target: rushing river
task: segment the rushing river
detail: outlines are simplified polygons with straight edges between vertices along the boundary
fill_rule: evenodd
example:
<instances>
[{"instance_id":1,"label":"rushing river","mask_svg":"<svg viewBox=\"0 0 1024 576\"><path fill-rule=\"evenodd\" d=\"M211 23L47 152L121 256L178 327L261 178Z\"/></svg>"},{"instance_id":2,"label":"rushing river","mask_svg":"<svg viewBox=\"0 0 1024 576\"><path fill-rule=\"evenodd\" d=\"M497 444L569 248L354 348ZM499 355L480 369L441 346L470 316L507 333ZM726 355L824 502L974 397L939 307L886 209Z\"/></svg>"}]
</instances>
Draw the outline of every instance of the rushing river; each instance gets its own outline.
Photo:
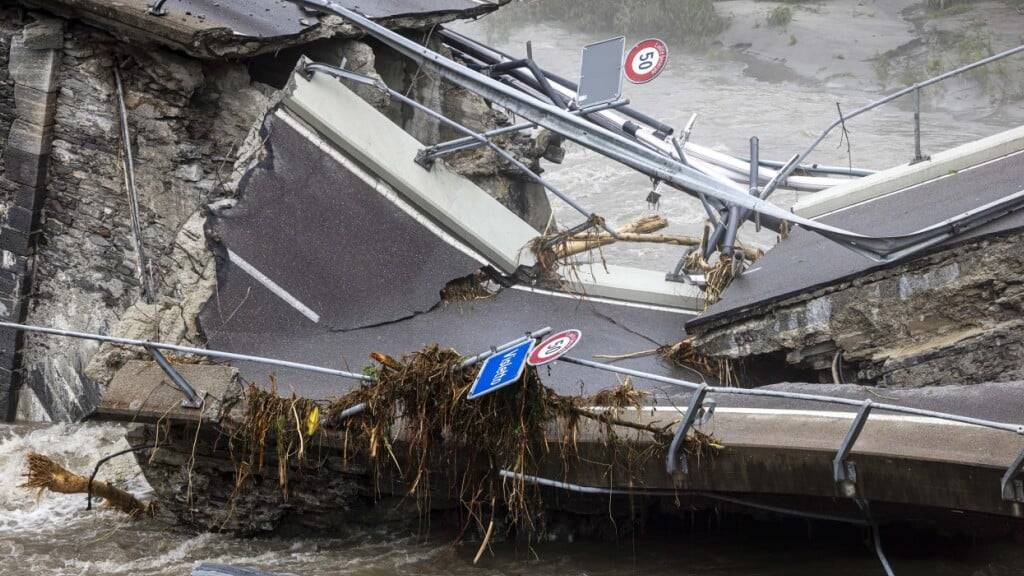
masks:
<instances>
[{"instance_id":1,"label":"rushing river","mask_svg":"<svg viewBox=\"0 0 1024 576\"><path fill-rule=\"evenodd\" d=\"M860 529L812 528L793 521L742 526L710 526L678 538L627 540L615 544L547 543L528 548L505 542L473 567L474 544L452 548L443 537L433 542L368 533L338 539L314 537L242 540L220 535L190 534L152 520L131 521L112 511L84 511L84 497L47 494L41 497L17 487L27 452L38 451L56 457L73 470L88 471L99 457L125 448L122 428L112 425L0 426L0 575L145 574L184 575L201 562L229 563L303 575L354 574L362 576L439 575L625 576L878 574L882 572ZM667 71L652 84L627 87L632 105L680 128L694 111L700 114L693 139L731 153L744 155L750 135L760 137L762 156L783 159L807 144L834 119L837 100L848 111L879 96L877 83L856 78L824 85L785 75L756 73L751 64L728 50L689 52L674 46ZM651 182L572 146L562 167L549 167L548 176L584 204L619 225L651 211L645 200ZM943 543L900 542L899 534L890 534L898 574L1016 574L1024 559L1009 545L977 551ZM501 34L479 22L458 28L516 54L522 53L526 40L532 40L535 57L545 66L565 76L575 76L580 47L603 37L568 30L555 24L501 27ZM853 165L880 169L909 159L912 150L910 112L906 107L888 107L850 123ZM997 132L1009 123L1019 123L1019 111L989 110L983 114L932 107L924 115L926 150L934 151ZM657 212L671 220L671 231L697 233L703 217L696 202L666 190ZM671 267L679 253L660 247L612 247L605 254L620 262L660 269ZM131 456L116 459L104 469L104 476L145 497L149 490ZM816 161L846 164L847 149L834 139L824 142ZM562 205L555 209L561 223L573 222L575 215ZM780 192L775 201L791 205L798 195ZM749 240L767 245L772 237L764 234Z\"/></svg>"}]
</instances>

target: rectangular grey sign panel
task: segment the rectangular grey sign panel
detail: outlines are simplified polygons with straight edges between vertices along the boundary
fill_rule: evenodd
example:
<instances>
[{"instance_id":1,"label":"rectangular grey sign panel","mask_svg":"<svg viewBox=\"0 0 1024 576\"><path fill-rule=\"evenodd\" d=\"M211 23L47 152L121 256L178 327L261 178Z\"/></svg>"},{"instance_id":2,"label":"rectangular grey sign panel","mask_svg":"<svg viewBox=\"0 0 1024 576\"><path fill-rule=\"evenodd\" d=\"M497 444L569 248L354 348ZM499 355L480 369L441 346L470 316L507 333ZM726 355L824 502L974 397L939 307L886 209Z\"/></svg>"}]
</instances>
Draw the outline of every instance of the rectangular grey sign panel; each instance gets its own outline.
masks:
<instances>
[{"instance_id":1,"label":"rectangular grey sign panel","mask_svg":"<svg viewBox=\"0 0 1024 576\"><path fill-rule=\"evenodd\" d=\"M618 100L622 92L622 68L624 48L624 37L617 37L585 46L582 53L580 78L577 99L577 103L580 107L597 105Z\"/></svg>"}]
</instances>

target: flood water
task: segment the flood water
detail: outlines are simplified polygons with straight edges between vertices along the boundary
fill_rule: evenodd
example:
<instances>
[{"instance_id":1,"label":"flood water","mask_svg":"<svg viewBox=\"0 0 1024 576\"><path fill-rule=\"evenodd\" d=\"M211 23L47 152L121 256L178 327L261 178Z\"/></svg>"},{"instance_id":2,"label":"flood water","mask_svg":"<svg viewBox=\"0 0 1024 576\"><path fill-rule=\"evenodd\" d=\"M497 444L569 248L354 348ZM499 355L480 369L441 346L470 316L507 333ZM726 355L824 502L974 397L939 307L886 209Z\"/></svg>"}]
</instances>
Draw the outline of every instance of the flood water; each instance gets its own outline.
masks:
<instances>
[{"instance_id":1,"label":"flood water","mask_svg":"<svg viewBox=\"0 0 1024 576\"><path fill-rule=\"evenodd\" d=\"M87 473L98 458L127 447L118 425L65 425L51 426L21 425L0 428L0 576L114 574L183 576L201 562L220 562L309 576L347 574L363 576L434 575L627 576L881 574L881 569L861 530L820 530L796 524L759 524L753 529L733 530L711 526L686 537L622 541L614 544L550 543L526 547L502 542L475 567L471 561L477 547L471 543L454 549L441 537L435 543L368 532L340 539L316 537L242 540L220 535L187 533L153 520L131 521L112 511L85 512L84 496L46 494L41 497L17 487L27 452L38 451L53 456L73 470ZM805 146L834 119L837 100L848 111L879 96L879 87L868 79L850 79L825 85L797 78L751 72L750 63L724 49L708 53L673 47L667 71L653 83L626 88L632 105L680 128L694 111L700 114L693 140L744 156L749 136L759 136L763 157L784 159ZM618 225L652 212L645 200L651 182L572 146L562 167L549 167L549 178L584 204ZM1024 558L1010 543L978 550L932 543L904 542L894 547L893 562L899 574L975 574L981 576L1024 573ZM579 33L556 23L493 30L481 23L457 26L460 30L489 41L511 53L522 54L526 40L532 40L535 57L545 67L574 78L580 47L608 35ZM910 111L894 105L850 123L853 165L878 169L908 160L912 153ZM926 151L936 151L1002 130L1018 111L927 108L924 117ZM694 200L666 190L657 212L669 218L672 232L697 233L703 215ZM610 247L605 254L617 262L668 270L679 253L662 247ZM145 497L150 491L130 455L112 461L101 475ZM816 161L846 165L846 151L834 137L821 145ZM560 204L555 210L561 223L573 222L575 214ZM792 204L798 195L780 192L774 199L783 206ZM769 244L772 236L762 235L750 241ZM886 539L899 541L899 534L889 534Z\"/></svg>"},{"instance_id":2,"label":"flood water","mask_svg":"<svg viewBox=\"0 0 1024 576\"><path fill-rule=\"evenodd\" d=\"M306 576L352 575L361 576L498 576L785 576L881 574L879 566L860 529L806 524L796 520L757 522L708 523L675 538L666 533L653 540L627 538L615 543L542 543L529 546L498 542L476 567L471 562L478 546L472 542L453 549L445 535L426 542L416 537L365 532L343 538L316 537L239 539L223 535L189 533L153 520L132 521L117 512L102 509L86 513L84 496L47 494L38 499L35 493L15 486L23 470L25 454L36 451L52 456L73 471L88 472L99 457L126 448L122 428L114 425L71 424L55 426L22 425L0 428L0 500L0 576L45 575L144 575L183 576L203 562L222 563ZM980 549L909 542L897 532L887 534L890 554L900 576L977 574L987 576L1018 574L1024 559L1011 543ZM113 480L143 498L152 494L130 456L117 458L105 467L101 477Z\"/></svg>"}]
</instances>

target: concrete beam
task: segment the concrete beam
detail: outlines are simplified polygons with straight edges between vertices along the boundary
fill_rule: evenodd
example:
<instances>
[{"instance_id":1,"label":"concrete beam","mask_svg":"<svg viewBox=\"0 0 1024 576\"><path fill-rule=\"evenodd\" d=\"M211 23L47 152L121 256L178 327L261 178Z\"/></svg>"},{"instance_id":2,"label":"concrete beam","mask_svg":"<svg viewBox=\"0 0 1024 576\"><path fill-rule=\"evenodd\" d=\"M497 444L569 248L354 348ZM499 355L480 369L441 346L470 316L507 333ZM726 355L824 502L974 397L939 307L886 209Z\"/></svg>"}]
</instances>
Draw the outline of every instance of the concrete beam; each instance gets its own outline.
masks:
<instances>
[{"instance_id":1,"label":"concrete beam","mask_svg":"<svg viewBox=\"0 0 1024 576\"><path fill-rule=\"evenodd\" d=\"M565 291L583 296L606 298L614 300L677 308L696 314L704 309L704 292L693 285L666 281L664 272L625 266L609 265L595 263L590 265L580 265L569 271L561 270Z\"/></svg>"},{"instance_id":2,"label":"concrete beam","mask_svg":"<svg viewBox=\"0 0 1024 576\"><path fill-rule=\"evenodd\" d=\"M58 90L57 77L64 37L64 24L62 20L37 17L35 21L25 25L21 34L12 37L8 67L9 78L14 82L15 116L3 147L4 169L3 177L15 191L12 204L0 232L0 249L4 253L0 270L0 318L17 321L25 320L29 290L32 284L32 256L41 207L44 201ZM21 336L0 335L0 419L13 420L18 402L17 394L21 381Z\"/></svg>"},{"instance_id":3,"label":"concrete beam","mask_svg":"<svg viewBox=\"0 0 1024 576\"><path fill-rule=\"evenodd\" d=\"M410 135L336 79L320 74L309 80L295 74L285 103L287 109L311 125L330 141L394 187L403 197L450 231L457 238L476 250L497 268L508 274L514 273L520 265L532 266L536 260L527 246L539 235L536 231L485 191L439 162L430 171L413 162L417 152L425 146Z\"/></svg>"},{"instance_id":4,"label":"concrete beam","mask_svg":"<svg viewBox=\"0 0 1024 576\"><path fill-rule=\"evenodd\" d=\"M836 186L804 198L793 207L797 215L809 218L818 218L846 208L934 180L955 174L959 171L1004 157L1024 150L1024 125L1004 132L935 154L928 160L913 164L905 164Z\"/></svg>"},{"instance_id":5,"label":"concrete beam","mask_svg":"<svg viewBox=\"0 0 1024 576\"><path fill-rule=\"evenodd\" d=\"M59 51L48 49L40 50L29 47L21 37L13 36L11 43L8 70L9 75L15 84L34 89L43 92L50 92L56 89L55 79L59 61Z\"/></svg>"}]
</instances>

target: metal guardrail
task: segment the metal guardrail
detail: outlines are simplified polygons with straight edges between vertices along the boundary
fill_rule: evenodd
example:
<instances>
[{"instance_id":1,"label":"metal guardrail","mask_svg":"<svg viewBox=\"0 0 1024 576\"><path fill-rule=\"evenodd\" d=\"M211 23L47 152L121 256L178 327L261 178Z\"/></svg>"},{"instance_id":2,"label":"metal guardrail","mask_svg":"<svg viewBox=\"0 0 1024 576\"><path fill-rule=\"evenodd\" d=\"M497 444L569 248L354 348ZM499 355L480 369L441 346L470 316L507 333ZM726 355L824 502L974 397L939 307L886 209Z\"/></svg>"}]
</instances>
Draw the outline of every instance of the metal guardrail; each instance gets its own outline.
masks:
<instances>
[{"instance_id":1,"label":"metal guardrail","mask_svg":"<svg viewBox=\"0 0 1024 576\"><path fill-rule=\"evenodd\" d=\"M714 386L563 355L558 361L686 388L694 392L682 421L677 425L666 461L666 470L669 474L686 473L685 462L678 456L680 447L690 429L700 420L710 418L714 408L713 400L706 399L708 394L751 396L851 406L859 410L833 461L834 477L847 496L856 497L856 471L847 458L871 414L876 410L956 422L1024 435L1024 424L1008 423L906 406L833 396L772 390ZM377 381L372 376L284 360L164 343L116 337L1 321L0 328L4 328L143 348L152 354L162 368L169 365L157 350L170 350L214 358L250 362L295 369L369 382ZM1019 478L1024 466L1024 450L1008 468L1000 481L1003 500L1024 503L1024 480ZM526 340L539 338L551 332L551 327L545 327L465 359L459 369L465 369ZM180 374L171 368L170 377L186 397L185 406L201 405L202 396L183 380ZM345 415L352 416L366 408L356 405L346 410Z\"/></svg>"},{"instance_id":2,"label":"metal guardrail","mask_svg":"<svg viewBox=\"0 0 1024 576\"><path fill-rule=\"evenodd\" d=\"M582 366L679 386L693 391L690 403L682 421L677 426L669 452L666 457L666 471L670 474L685 472L686 466L678 455L683 440L699 416L699 412L704 405L706 395L711 393L727 395L752 396L851 406L859 409L846 435L833 460L834 479L845 495L852 498L856 497L856 469L847 457L873 411L883 411L915 416L922 416L1009 432L1024 436L1024 424L1009 423L899 405L824 395L761 389L751 389L715 386L682 380L587 360L564 356L558 360ZM1024 480L1020 479L1024 462L1023 450L1009 467L1001 479L1001 493L1004 500L1024 504Z\"/></svg>"},{"instance_id":3,"label":"metal guardrail","mask_svg":"<svg viewBox=\"0 0 1024 576\"><path fill-rule=\"evenodd\" d=\"M891 576L893 571L882 549L877 525L871 517L866 501L858 495L856 488L856 468L847 458L874 409L962 423L1024 435L1024 425L1001 422L866 400L862 401L832 396L759 389L731 388L692 382L567 356L558 360L573 364L679 386L693 391L688 407L676 429L666 459L666 472L671 475L688 473L685 459L677 456L688 432L696 423L709 419L714 409L714 401L706 398L709 393L755 396L854 406L860 408L833 459L833 478L846 497L853 499L864 512L866 524L872 528L875 550L887 574ZM149 352L187 398L182 405L189 407L201 407L203 398L163 357L158 350L173 350L216 358L240 360L340 376L365 381L375 381L370 376L277 359L210 350L164 343L114 337L0 321L0 327L25 331L141 347ZM1001 478L1001 495L1004 500L1017 504L1024 503L1024 480L1020 479L1024 458L1023 450L1015 459ZM542 337L552 330L545 327L466 359L458 367L464 369L530 339ZM529 482L577 492L596 494L636 493L631 491L587 487L530 476L521 478ZM343 411L342 418L364 412L366 404L357 404ZM519 476L506 470L498 470L505 479ZM780 513L801 513L777 508ZM738 502L764 508L762 504ZM698 495L716 496L697 491Z\"/></svg>"},{"instance_id":4,"label":"metal guardrail","mask_svg":"<svg viewBox=\"0 0 1024 576\"><path fill-rule=\"evenodd\" d=\"M817 137L808 148L798 155L795 163L779 172L780 177L766 187L763 197L769 196L775 187L780 184L796 169L797 165L802 165L806 159L831 132L848 120L912 93L914 100L914 122L915 156L911 163L914 163L929 159L922 155L920 121L921 105L920 101L921 89L941 82L950 78L1016 54L1024 52L1024 45L1001 52L967 65L963 66L897 91L887 96L872 102L848 114L842 115L836 120Z\"/></svg>"},{"instance_id":5,"label":"metal guardrail","mask_svg":"<svg viewBox=\"0 0 1024 576\"><path fill-rule=\"evenodd\" d=\"M294 369L367 382L375 382L376 378L368 375L307 364L266 357L213 350L167 343L117 337L9 322L0 321L0 328L5 328L65 337L103 342L118 345L139 347L148 352L186 398L181 405L188 408L201 408L204 394L196 390L166 359L159 350L168 350L218 359L241 361ZM516 339L490 348L476 355L465 359L458 367L461 371L529 339L539 338L551 332L551 327L545 327L528 333ZM347 411L356 409L352 406Z\"/></svg>"}]
</instances>

